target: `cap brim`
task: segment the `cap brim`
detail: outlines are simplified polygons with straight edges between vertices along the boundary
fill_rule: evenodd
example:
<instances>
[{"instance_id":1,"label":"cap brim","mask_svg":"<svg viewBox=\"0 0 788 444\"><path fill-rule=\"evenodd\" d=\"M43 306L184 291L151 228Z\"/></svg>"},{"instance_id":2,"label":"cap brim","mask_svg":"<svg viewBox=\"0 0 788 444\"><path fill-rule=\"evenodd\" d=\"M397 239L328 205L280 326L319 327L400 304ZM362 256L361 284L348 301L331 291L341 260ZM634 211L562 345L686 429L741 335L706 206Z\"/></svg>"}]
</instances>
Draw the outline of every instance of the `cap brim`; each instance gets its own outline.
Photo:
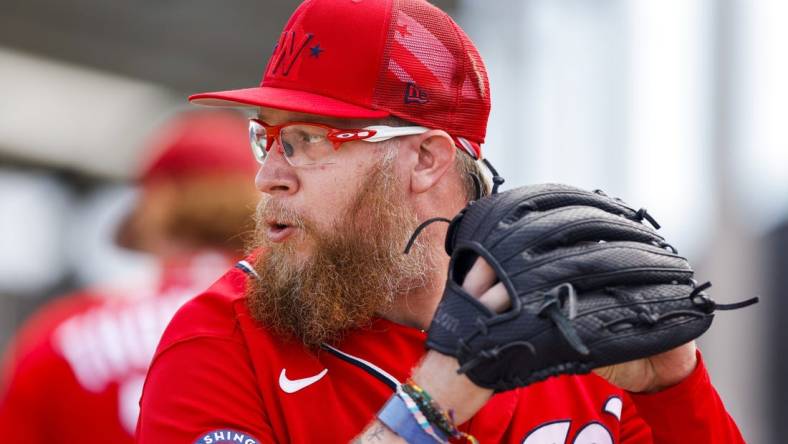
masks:
<instances>
[{"instance_id":1,"label":"cap brim","mask_svg":"<svg viewBox=\"0 0 788 444\"><path fill-rule=\"evenodd\" d=\"M196 104L211 106L243 106L264 107L333 117L369 119L388 117L391 113L381 110L374 110L351 104L332 98L304 91L269 87L255 87L242 89L215 92L201 93L190 96L189 101Z\"/></svg>"}]
</instances>

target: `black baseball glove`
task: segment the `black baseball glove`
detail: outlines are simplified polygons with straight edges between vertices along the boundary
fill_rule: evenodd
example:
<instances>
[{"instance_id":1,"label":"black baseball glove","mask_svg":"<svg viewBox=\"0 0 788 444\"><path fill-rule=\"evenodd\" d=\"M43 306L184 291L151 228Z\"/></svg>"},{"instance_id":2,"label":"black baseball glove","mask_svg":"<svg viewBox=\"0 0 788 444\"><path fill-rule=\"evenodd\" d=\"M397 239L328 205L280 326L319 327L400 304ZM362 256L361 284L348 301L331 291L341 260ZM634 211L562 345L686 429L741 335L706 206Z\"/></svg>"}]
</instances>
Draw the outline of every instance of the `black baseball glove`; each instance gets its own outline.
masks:
<instances>
[{"instance_id":1,"label":"black baseball glove","mask_svg":"<svg viewBox=\"0 0 788 444\"><path fill-rule=\"evenodd\" d=\"M451 221L446 240L446 249L451 259L446 289L429 329L427 347L458 358L463 372L477 385L501 391L523 386L560 374L586 373L595 368L645 357L669 350L698 337L710 327L715 309L731 309L757 302L753 300L731 305L716 304L704 292L711 284L697 285L688 262L655 231L658 226L645 209L635 210L599 191L591 192L564 185L547 184L519 188L486 197L471 203ZM465 276L478 257L486 260L508 292L511 307L503 313L495 314L462 288Z\"/></svg>"}]
</instances>

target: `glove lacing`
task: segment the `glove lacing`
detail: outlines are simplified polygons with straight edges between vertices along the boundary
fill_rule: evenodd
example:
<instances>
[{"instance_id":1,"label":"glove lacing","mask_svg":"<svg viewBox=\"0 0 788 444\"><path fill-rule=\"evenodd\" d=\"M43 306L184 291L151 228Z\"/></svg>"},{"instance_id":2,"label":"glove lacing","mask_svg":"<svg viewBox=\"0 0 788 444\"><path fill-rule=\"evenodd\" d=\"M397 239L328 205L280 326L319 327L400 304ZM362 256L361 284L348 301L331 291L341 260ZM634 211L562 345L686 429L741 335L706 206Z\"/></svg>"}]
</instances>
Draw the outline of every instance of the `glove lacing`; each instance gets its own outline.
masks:
<instances>
[{"instance_id":1,"label":"glove lacing","mask_svg":"<svg viewBox=\"0 0 788 444\"><path fill-rule=\"evenodd\" d=\"M577 313L576 304L577 295L573 286L569 282L558 286L544 293L544 300L538 311L538 315L544 317L549 317L556 326L563 337L572 348L578 353L583 356L587 356L591 353L588 348L580 338L570 320L575 318ZM568 317L561 311L561 298L566 297L566 303L569 313Z\"/></svg>"},{"instance_id":2,"label":"glove lacing","mask_svg":"<svg viewBox=\"0 0 788 444\"><path fill-rule=\"evenodd\" d=\"M688 297L694 304L703 308L706 314L690 310L677 310L669 311L659 315L642 311L633 316L609 321L602 324L602 328L610 329L610 328L620 324L645 325L653 326L667 319L679 316L683 316L702 317L712 313L717 310L733 310L741 308L757 303L759 300L758 296L740 302L728 304L718 304L704 292L713 285L709 282L697 285L693 279L693 284L695 287Z\"/></svg>"}]
</instances>

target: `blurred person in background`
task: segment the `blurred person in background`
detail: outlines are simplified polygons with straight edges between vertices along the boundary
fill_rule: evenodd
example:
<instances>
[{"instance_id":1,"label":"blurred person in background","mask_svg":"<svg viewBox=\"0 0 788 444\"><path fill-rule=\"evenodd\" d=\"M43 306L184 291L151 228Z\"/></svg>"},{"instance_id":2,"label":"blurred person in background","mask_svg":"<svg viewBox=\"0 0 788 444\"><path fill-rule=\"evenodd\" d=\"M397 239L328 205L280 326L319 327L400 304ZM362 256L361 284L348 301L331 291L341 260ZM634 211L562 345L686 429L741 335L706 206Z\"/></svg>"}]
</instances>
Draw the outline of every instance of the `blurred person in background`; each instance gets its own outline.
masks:
<instances>
[{"instance_id":1,"label":"blurred person in background","mask_svg":"<svg viewBox=\"0 0 788 444\"><path fill-rule=\"evenodd\" d=\"M116 241L120 246L152 254L161 265L156 283L141 283L134 289L89 288L58 299L41 309L20 330L6 353L0 388L0 433L8 442L41 443L132 443L139 410L138 403L148 365L163 330L180 305L206 287L243 254L244 235L253 228L252 218L258 195L251 180L257 165L248 152L247 119L228 111L193 111L178 115L162 127L149 143L137 179L141 192L133 208L118 229Z\"/></svg>"}]
</instances>

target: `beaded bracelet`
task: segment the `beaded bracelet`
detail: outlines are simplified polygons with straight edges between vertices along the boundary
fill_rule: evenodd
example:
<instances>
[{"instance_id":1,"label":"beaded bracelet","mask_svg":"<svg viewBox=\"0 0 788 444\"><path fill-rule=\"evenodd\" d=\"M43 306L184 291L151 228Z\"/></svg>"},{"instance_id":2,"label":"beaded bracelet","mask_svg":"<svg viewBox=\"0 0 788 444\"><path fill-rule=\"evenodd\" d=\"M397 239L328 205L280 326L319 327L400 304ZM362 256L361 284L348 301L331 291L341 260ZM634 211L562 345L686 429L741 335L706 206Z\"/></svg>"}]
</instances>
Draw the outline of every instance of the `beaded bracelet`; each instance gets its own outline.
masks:
<instances>
[{"instance_id":1,"label":"beaded bracelet","mask_svg":"<svg viewBox=\"0 0 788 444\"><path fill-rule=\"evenodd\" d=\"M397 391L397 396L401 398L415 420L425 433L440 443L448 443L447 435L439 432L432 426L432 422L423 413L416 402L408 393L403 390L403 386L400 386Z\"/></svg>"},{"instance_id":2,"label":"beaded bracelet","mask_svg":"<svg viewBox=\"0 0 788 444\"><path fill-rule=\"evenodd\" d=\"M434 424L447 435L452 436L453 422L451 419L430 396L427 392L422 389L412 381L408 380L405 385L404 383L400 389L410 397L430 423Z\"/></svg>"},{"instance_id":3,"label":"beaded bracelet","mask_svg":"<svg viewBox=\"0 0 788 444\"><path fill-rule=\"evenodd\" d=\"M436 426L439 430L451 438L450 442L478 444L478 440L470 434L459 431L454 422L453 411L444 411L435 400L433 400L429 394L412 380L408 379L405 384L401 385L398 391L403 393L416 405L418 410L429 423Z\"/></svg>"}]
</instances>

